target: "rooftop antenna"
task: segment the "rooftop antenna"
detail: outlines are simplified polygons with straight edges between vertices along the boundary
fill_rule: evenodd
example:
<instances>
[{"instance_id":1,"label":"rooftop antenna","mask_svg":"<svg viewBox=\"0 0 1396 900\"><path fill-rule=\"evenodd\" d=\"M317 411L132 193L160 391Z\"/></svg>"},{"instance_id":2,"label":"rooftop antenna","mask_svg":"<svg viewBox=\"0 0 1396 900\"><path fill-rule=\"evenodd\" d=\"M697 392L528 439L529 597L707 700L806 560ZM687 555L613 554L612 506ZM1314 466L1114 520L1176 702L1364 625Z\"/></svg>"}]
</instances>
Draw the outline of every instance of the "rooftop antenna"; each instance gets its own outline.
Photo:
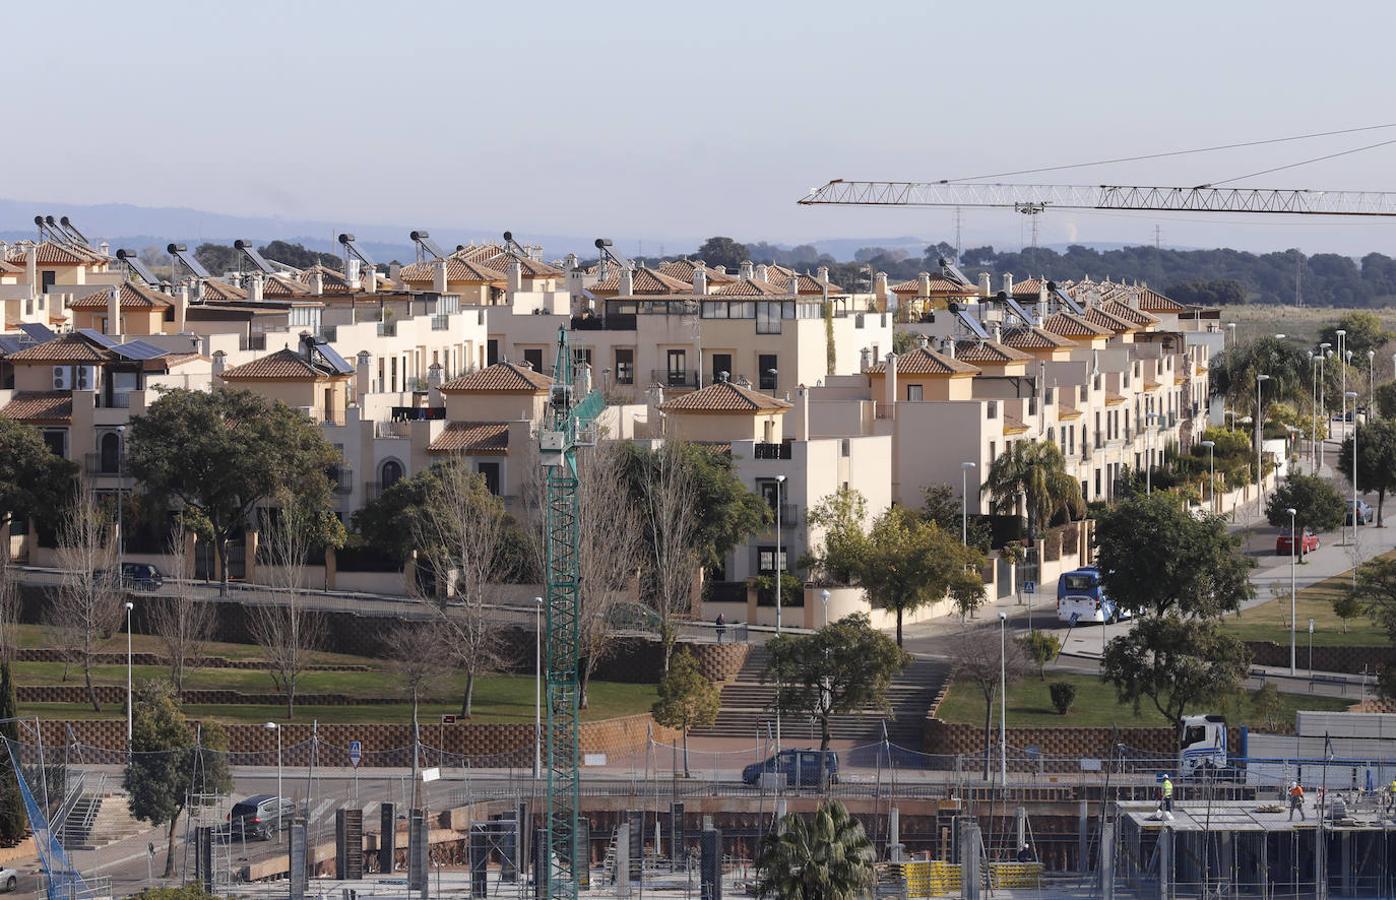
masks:
<instances>
[{"instance_id":1,"label":"rooftop antenna","mask_svg":"<svg viewBox=\"0 0 1396 900\"><path fill-rule=\"evenodd\" d=\"M187 245L175 243L169 243L166 248L171 257L186 268L193 276L199 279L206 279L211 277L208 271L193 254L188 252Z\"/></svg>"},{"instance_id":2,"label":"rooftop antenna","mask_svg":"<svg viewBox=\"0 0 1396 900\"><path fill-rule=\"evenodd\" d=\"M436 259L444 259L447 255L443 249L430 237L429 232L423 229L410 231L409 236L416 246L417 258L418 263L426 262L428 253Z\"/></svg>"}]
</instances>

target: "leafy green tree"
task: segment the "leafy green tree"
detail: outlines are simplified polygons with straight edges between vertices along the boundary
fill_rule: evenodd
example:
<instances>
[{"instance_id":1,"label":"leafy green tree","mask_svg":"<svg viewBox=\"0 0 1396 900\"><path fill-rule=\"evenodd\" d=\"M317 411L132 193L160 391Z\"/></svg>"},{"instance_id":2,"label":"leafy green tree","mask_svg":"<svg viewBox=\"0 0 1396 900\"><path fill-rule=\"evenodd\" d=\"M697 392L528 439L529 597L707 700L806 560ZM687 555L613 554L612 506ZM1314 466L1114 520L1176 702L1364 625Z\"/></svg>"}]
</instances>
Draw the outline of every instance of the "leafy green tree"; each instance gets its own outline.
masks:
<instances>
[{"instance_id":1,"label":"leafy green tree","mask_svg":"<svg viewBox=\"0 0 1396 900\"><path fill-rule=\"evenodd\" d=\"M171 877L174 871L176 826L191 794L226 794L232 790L232 781L227 762L227 740L221 726L205 721L197 731L187 720L178 702L172 685L162 680L154 680L140 685L132 709L132 732L131 755L124 774L124 786L129 795L131 811L136 818L154 825L167 825L167 856L164 877Z\"/></svg>"},{"instance_id":2,"label":"leafy green tree","mask_svg":"<svg viewBox=\"0 0 1396 900\"><path fill-rule=\"evenodd\" d=\"M1363 609L1361 601L1350 591L1345 591L1339 593L1332 601L1332 607L1335 614L1341 619L1343 634L1347 633L1349 620L1360 615Z\"/></svg>"},{"instance_id":3,"label":"leafy green tree","mask_svg":"<svg viewBox=\"0 0 1396 900\"><path fill-rule=\"evenodd\" d=\"M1054 682L1049 687L1049 693L1052 704L1060 715L1066 715L1074 703L1077 692L1076 686L1069 682Z\"/></svg>"},{"instance_id":4,"label":"leafy green tree","mask_svg":"<svg viewBox=\"0 0 1396 900\"><path fill-rule=\"evenodd\" d=\"M342 267L342 260L335 254L309 250L303 244L274 240L258 250L264 257L293 267L303 269L321 265L337 270Z\"/></svg>"},{"instance_id":5,"label":"leafy green tree","mask_svg":"<svg viewBox=\"0 0 1396 900\"><path fill-rule=\"evenodd\" d=\"M692 654L684 650L674 655L668 670L658 685L658 697L651 710L656 722L662 725L680 729L683 741L685 778L689 776L688 734L692 728L710 725L715 722L720 709L720 689L702 674L697 661Z\"/></svg>"},{"instance_id":6,"label":"leafy green tree","mask_svg":"<svg viewBox=\"0 0 1396 900\"><path fill-rule=\"evenodd\" d=\"M1383 513L1385 494L1396 487L1396 420L1380 419L1363 424L1357 425L1354 432L1357 443L1357 486L1362 492L1376 491L1378 495L1377 514L1377 527L1384 527ZM1351 481L1353 464L1353 445L1354 435L1350 434L1343 442L1338 461L1338 470Z\"/></svg>"},{"instance_id":7,"label":"leafy green tree","mask_svg":"<svg viewBox=\"0 0 1396 900\"><path fill-rule=\"evenodd\" d=\"M196 246L194 253L197 260L210 272L215 275L237 270L241 253L230 245L223 245L206 242Z\"/></svg>"},{"instance_id":8,"label":"leafy green tree","mask_svg":"<svg viewBox=\"0 0 1396 900\"><path fill-rule=\"evenodd\" d=\"M1374 393L1376 409L1383 418L1396 418L1396 380L1379 385L1375 389Z\"/></svg>"},{"instance_id":9,"label":"leafy green tree","mask_svg":"<svg viewBox=\"0 0 1396 900\"><path fill-rule=\"evenodd\" d=\"M1251 705L1253 713L1258 717L1266 728L1276 728L1280 724L1279 719L1284 707L1283 701L1276 686L1273 682L1268 681L1251 694Z\"/></svg>"},{"instance_id":10,"label":"leafy green tree","mask_svg":"<svg viewBox=\"0 0 1396 900\"><path fill-rule=\"evenodd\" d=\"M851 900L867 895L873 884L875 851L861 824L850 816L839 801L825 801L808 822L797 813L789 813L761 840L756 861L757 875L756 896L775 900Z\"/></svg>"},{"instance_id":11,"label":"leafy green tree","mask_svg":"<svg viewBox=\"0 0 1396 900\"><path fill-rule=\"evenodd\" d=\"M1134 498L1105 512L1097 521L1098 562L1105 591L1122 608L1137 614L1148 613L1161 616L1172 610L1184 616L1212 617L1236 610L1253 590L1248 578L1250 563L1240 552L1238 539L1231 535L1220 517L1195 518L1176 499L1162 494Z\"/></svg>"},{"instance_id":12,"label":"leafy green tree","mask_svg":"<svg viewBox=\"0 0 1396 900\"><path fill-rule=\"evenodd\" d=\"M922 514L927 520L935 522L941 529L951 533L958 533L966 523L963 517L964 509L961 499L950 484L931 484L922 488L923 503ZM986 554L991 548L991 534L988 519L976 514L967 519L968 544Z\"/></svg>"},{"instance_id":13,"label":"leafy green tree","mask_svg":"<svg viewBox=\"0 0 1396 900\"><path fill-rule=\"evenodd\" d=\"M1329 531L1341 525L1344 519L1346 502L1329 480L1313 475L1292 474L1271 493L1266 506L1267 520L1272 525L1286 529L1292 524L1287 509L1293 508L1296 512L1294 526L1301 533L1306 529L1316 532Z\"/></svg>"},{"instance_id":14,"label":"leafy green tree","mask_svg":"<svg viewBox=\"0 0 1396 900\"><path fill-rule=\"evenodd\" d=\"M1065 459L1057 445L1047 441L1016 441L990 465L981 492L991 497L994 511L1000 514L1014 514L1020 496L1025 498L1030 537L1035 539L1054 516L1079 517L1085 513L1078 480L1065 471Z\"/></svg>"},{"instance_id":15,"label":"leafy green tree","mask_svg":"<svg viewBox=\"0 0 1396 900\"><path fill-rule=\"evenodd\" d=\"M77 472L77 466L51 451L38 430L33 427L10 419L0 418L0 528L12 521L36 517L53 523L55 512L67 508L73 477Z\"/></svg>"},{"instance_id":16,"label":"leafy green tree","mask_svg":"<svg viewBox=\"0 0 1396 900\"><path fill-rule=\"evenodd\" d=\"M1174 284L1167 289L1167 295L1179 303L1209 307L1245 304L1248 299L1245 288L1239 281L1228 279L1221 280L1191 281Z\"/></svg>"},{"instance_id":17,"label":"leafy green tree","mask_svg":"<svg viewBox=\"0 0 1396 900\"><path fill-rule=\"evenodd\" d=\"M696 257L710 266L725 266L729 272L735 272L743 261L749 259L748 248L729 237L715 236L707 239L698 249Z\"/></svg>"},{"instance_id":18,"label":"leafy green tree","mask_svg":"<svg viewBox=\"0 0 1396 900\"><path fill-rule=\"evenodd\" d=\"M19 735L17 721L18 714L15 685L9 662L0 661L0 746L6 749L0 755L0 846L13 846L23 839L28 832L25 809L7 747L18 745Z\"/></svg>"},{"instance_id":19,"label":"leafy green tree","mask_svg":"<svg viewBox=\"0 0 1396 900\"><path fill-rule=\"evenodd\" d=\"M819 583L846 585L853 583L864 540L863 524L867 513L866 499L856 490L843 487L826 497L808 511L807 522L811 532L824 532L820 545L811 548L809 556L799 564L809 571L811 579Z\"/></svg>"},{"instance_id":20,"label":"leafy green tree","mask_svg":"<svg viewBox=\"0 0 1396 900\"><path fill-rule=\"evenodd\" d=\"M920 339L920 335L914 332L899 329L894 331L893 338L893 352L899 355L910 352L918 348Z\"/></svg>"},{"instance_id":21,"label":"leafy green tree","mask_svg":"<svg viewBox=\"0 0 1396 900\"><path fill-rule=\"evenodd\" d=\"M1102 665L1103 678L1114 686L1120 701L1132 703L1137 710L1146 699L1168 720L1180 729L1183 714L1192 706L1216 702L1232 694L1245 678L1250 662L1249 652L1242 641L1222 631L1215 621L1183 617L1173 611L1142 616L1129 633L1111 640L1106 647Z\"/></svg>"},{"instance_id":22,"label":"leafy green tree","mask_svg":"<svg viewBox=\"0 0 1396 900\"><path fill-rule=\"evenodd\" d=\"M968 564L964 567L956 570L950 576L947 592L961 618L962 623L987 601L986 587L978 567Z\"/></svg>"},{"instance_id":23,"label":"leafy green tree","mask_svg":"<svg viewBox=\"0 0 1396 900\"><path fill-rule=\"evenodd\" d=\"M188 884L177 887L147 888L132 896L141 900L217 900L216 896L208 893L198 884Z\"/></svg>"},{"instance_id":24,"label":"leafy green tree","mask_svg":"<svg viewBox=\"0 0 1396 900\"><path fill-rule=\"evenodd\" d=\"M330 471L340 463L340 455L312 421L279 401L271 401L249 391L218 390L206 392L177 389L167 392L131 423L128 471L156 498L178 498L188 510L198 515L210 535L220 564L220 593L226 596L228 579L227 556L229 538L248 521L254 508L293 495L306 507L328 511L330 498ZM337 535L326 534L311 542L320 545L333 542Z\"/></svg>"},{"instance_id":25,"label":"leafy green tree","mask_svg":"<svg viewBox=\"0 0 1396 900\"><path fill-rule=\"evenodd\" d=\"M1311 366L1304 347L1296 342L1267 336L1234 345L1212 361L1209 376L1213 393L1224 397L1227 407L1246 415L1255 416L1257 376L1264 373L1270 378L1263 389L1262 402L1267 405L1278 399L1308 405L1311 394Z\"/></svg>"},{"instance_id":26,"label":"leafy green tree","mask_svg":"<svg viewBox=\"0 0 1396 900\"><path fill-rule=\"evenodd\" d=\"M891 681L909 663L910 657L887 636L872 628L867 614L855 613L807 635L780 634L767 644L769 659L762 681L775 683L777 688L774 705L780 712L818 719L821 731L821 750L828 750L830 741L829 719L831 715L858 710L886 708L886 693Z\"/></svg>"},{"instance_id":27,"label":"leafy green tree","mask_svg":"<svg viewBox=\"0 0 1396 900\"><path fill-rule=\"evenodd\" d=\"M1040 680L1045 681L1045 666L1057 657L1061 649L1061 642L1055 634L1041 630L1034 630L1020 639L1025 652L1038 668Z\"/></svg>"},{"instance_id":28,"label":"leafy green tree","mask_svg":"<svg viewBox=\"0 0 1396 900\"><path fill-rule=\"evenodd\" d=\"M1379 556L1361 564L1357 569L1355 583L1351 594L1376 624L1385 629L1391 642L1396 643L1396 560L1385 556ZM1396 687L1396 676L1388 686L1385 676L1382 685L1386 696L1394 696L1396 692L1387 691L1387 687ZM1393 669L1389 664L1383 672L1389 672Z\"/></svg>"},{"instance_id":29,"label":"leafy green tree","mask_svg":"<svg viewBox=\"0 0 1396 900\"><path fill-rule=\"evenodd\" d=\"M1320 333L1320 342L1329 342L1335 349L1338 345L1337 330L1345 330L1344 348L1352 350L1355 359L1361 357L1364 361L1369 350L1379 350L1392 338L1392 334L1385 330L1378 315L1367 310L1353 310L1346 313L1334 324L1323 328Z\"/></svg>"}]
</instances>

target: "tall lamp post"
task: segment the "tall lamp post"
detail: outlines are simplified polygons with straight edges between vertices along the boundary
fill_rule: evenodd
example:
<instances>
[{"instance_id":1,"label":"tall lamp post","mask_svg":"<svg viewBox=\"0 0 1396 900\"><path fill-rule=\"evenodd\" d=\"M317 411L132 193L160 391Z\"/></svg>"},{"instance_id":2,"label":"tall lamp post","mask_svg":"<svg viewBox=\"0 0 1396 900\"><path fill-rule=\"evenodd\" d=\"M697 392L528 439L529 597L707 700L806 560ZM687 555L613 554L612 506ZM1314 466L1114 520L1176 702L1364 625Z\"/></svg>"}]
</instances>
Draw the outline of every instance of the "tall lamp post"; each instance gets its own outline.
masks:
<instances>
[{"instance_id":1,"label":"tall lamp post","mask_svg":"<svg viewBox=\"0 0 1396 900\"><path fill-rule=\"evenodd\" d=\"M124 603L126 612L127 654L127 730L128 755L131 751L133 736L133 719L132 656L132 615L134 604L129 600Z\"/></svg>"},{"instance_id":2,"label":"tall lamp post","mask_svg":"<svg viewBox=\"0 0 1396 900\"><path fill-rule=\"evenodd\" d=\"M1000 754L1001 784L1006 787L1006 613L1000 610L999 615L1001 635L1001 673L1000 696Z\"/></svg>"},{"instance_id":3,"label":"tall lamp post","mask_svg":"<svg viewBox=\"0 0 1396 900\"><path fill-rule=\"evenodd\" d=\"M780 636L782 624L782 583L783 579L782 548L782 517L783 487L786 480L786 475L777 475L776 480L776 541L774 565L775 575L776 633ZM776 708L776 752L778 757L782 745L781 734L782 719L780 707ZM776 687L779 689L779 680Z\"/></svg>"},{"instance_id":4,"label":"tall lamp post","mask_svg":"<svg viewBox=\"0 0 1396 900\"><path fill-rule=\"evenodd\" d=\"M1370 417L1374 402L1374 387L1375 383L1374 374L1374 366L1375 350L1369 350L1367 354L1369 365L1369 395L1368 414Z\"/></svg>"},{"instance_id":5,"label":"tall lamp post","mask_svg":"<svg viewBox=\"0 0 1396 900\"><path fill-rule=\"evenodd\" d=\"M277 723L269 721L265 723L264 728L275 731L277 740L277 794L278 800L284 800L282 788L282 727Z\"/></svg>"},{"instance_id":6,"label":"tall lamp post","mask_svg":"<svg viewBox=\"0 0 1396 900\"><path fill-rule=\"evenodd\" d=\"M1355 425L1355 412L1354 414L1354 427L1351 432L1352 446L1352 494L1351 515L1353 523L1353 547L1357 547L1359 540L1359 529L1361 522L1358 509L1358 491L1357 474L1358 458L1357 447L1358 437ZM1355 411L1357 392L1353 392L1346 392L1345 397L1352 399ZM1354 581L1356 570L1354 567Z\"/></svg>"},{"instance_id":7,"label":"tall lamp post","mask_svg":"<svg viewBox=\"0 0 1396 900\"><path fill-rule=\"evenodd\" d=\"M961 463L962 475L962 544L967 547L967 472L976 468L976 463L972 461L965 461Z\"/></svg>"},{"instance_id":8,"label":"tall lamp post","mask_svg":"<svg viewBox=\"0 0 1396 900\"><path fill-rule=\"evenodd\" d=\"M542 621L543 597L535 595L535 750L533 772L533 776L536 780L541 777L541 749L542 745L541 722L541 696L542 674L541 670L542 650Z\"/></svg>"},{"instance_id":9,"label":"tall lamp post","mask_svg":"<svg viewBox=\"0 0 1396 900\"><path fill-rule=\"evenodd\" d=\"M831 597L831 593L827 588L820 591L820 598L822 602L823 612L823 625L828 626L828 605Z\"/></svg>"},{"instance_id":10,"label":"tall lamp post","mask_svg":"<svg viewBox=\"0 0 1396 900\"><path fill-rule=\"evenodd\" d=\"M1321 358L1312 351L1308 351L1307 355L1311 368L1312 395L1311 400L1311 435L1310 458L1312 469L1312 474L1318 474L1317 439L1318 404L1318 366Z\"/></svg>"},{"instance_id":11,"label":"tall lamp post","mask_svg":"<svg viewBox=\"0 0 1396 900\"><path fill-rule=\"evenodd\" d=\"M1293 508L1287 508L1285 512L1289 515L1291 522L1291 603L1291 635L1290 674L1294 675L1296 671L1296 617L1297 611L1296 568L1297 552L1296 519L1297 511Z\"/></svg>"},{"instance_id":12,"label":"tall lamp post","mask_svg":"<svg viewBox=\"0 0 1396 900\"><path fill-rule=\"evenodd\" d=\"M1335 331L1339 363L1341 368L1340 373L1341 382L1340 393L1345 399L1346 395L1346 362L1349 356L1345 354L1345 330L1341 329ZM1346 422L1346 402L1344 398L1343 416L1341 421ZM1342 428L1342 433L1346 432L1345 424Z\"/></svg>"},{"instance_id":13,"label":"tall lamp post","mask_svg":"<svg viewBox=\"0 0 1396 900\"><path fill-rule=\"evenodd\" d=\"M1214 454L1215 442L1210 440L1201 441L1199 445L1207 448L1209 459L1209 489L1208 493L1209 507L1212 513L1216 514L1215 493L1215 463Z\"/></svg>"},{"instance_id":14,"label":"tall lamp post","mask_svg":"<svg viewBox=\"0 0 1396 900\"><path fill-rule=\"evenodd\" d=\"M1262 456L1263 442L1263 428L1262 389L1263 383L1272 377L1267 374L1257 374L1257 398L1255 422L1255 435L1257 466L1256 472L1257 482L1257 513L1261 513L1263 493L1263 460Z\"/></svg>"}]
</instances>

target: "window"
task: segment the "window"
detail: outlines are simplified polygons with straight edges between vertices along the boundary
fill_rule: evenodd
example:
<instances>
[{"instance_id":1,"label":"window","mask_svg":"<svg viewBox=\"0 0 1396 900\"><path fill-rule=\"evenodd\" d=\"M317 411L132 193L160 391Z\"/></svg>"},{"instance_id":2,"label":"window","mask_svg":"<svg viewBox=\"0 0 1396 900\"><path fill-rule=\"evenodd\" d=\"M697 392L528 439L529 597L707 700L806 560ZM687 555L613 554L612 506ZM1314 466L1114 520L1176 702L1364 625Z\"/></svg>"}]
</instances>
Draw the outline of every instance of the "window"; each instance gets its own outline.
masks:
<instances>
[{"instance_id":1,"label":"window","mask_svg":"<svg viewBox=\"0 0 1396 900\"><path fill-rule=\"evenodd\" d=\"M391 459L384 462L380 468L380 484L382 489L386 490L402 480L404 473L404 469L401 463L396 460Z\"/></svg>"},{"instance_id":2,"label":"window","mask_svg":"<svg viewBox=\"0 0 1396 900\"><path fill-rule=\"evenodd\" d=\"M583 365L590 367L592 364L592 349L589 347L577 347L572 350L573 363L574 369Z\"/></svg>"},{"instance_id":3,"label":"window","mask_svg":"<svg viewBox=\"0 0 1396 900\"><path fill-rule=\"evenodd\" d=\"M120 437L115 431L109 431L102 435L100 442L100 471L104 474L119 474L121 466L120 458L121 456Z\"/></svg>"},{"instance_id":4,"label":"window","mask_svg":"<svg viewBox=\"0 0 1396 900\"><path fill-rule=\"evenodd\" d=\"M989 448L988 459L991 465L997 456L996 447L996 442L990 441Z\"/></svg>"},{"instance_id":5,"label":"window","mask_svg":"<svg viewBox=\"0 0 1396 900\"><path fill-rule=\"evenodd\" d=\"M51 452L61 457L66 457L66 450L67 432L64 430L45 430L43 433L43 440L49 448Z\"/></svg>"},{"instance_id":6,"label":"window","mask_svg":"<svg viewBox=\"0 0 1396 900\"><path fill-rule=\"evenodd\" d=\"M493 365L499 362L499 342L496 338L487 340L486 359L486 365Z\"/></svg>"},{"instance_id":7,"label":"window","mask_svg":"<svg viewBox=\"0 0 1396 900\"><path fill-rule=\"evenodd\" d=\"M670 386L683 386L687 384L686 371L686 349L668 349L667 354L667 381Z\"/></svg>"},{"instance_id":8,"label":"window","mask_svg":"<svg viewBox=\"0 0 1396 900\"><path fill-rule=\"evenodd\" d=\"M776 549L772 547L760 547L758 551L758 569L760 574L772 574L776 571L777 559ZM780 568L783 572L786 568L786 550L782 547L779 556Z\"/></svg>"},{"instance_id":9,"label":"window","mask_svg":"<svg viewBox=\"0 0 1396 900\"><path fill-rule=\"evenodd\" d=\"M501 464L497 462L479 462L476 467L477 471L483 478L487 489L492 495L499 496L501 492L500 472Z\"/></svg>"},{"instance_id":10,"label":"window","mask_svg":"<svg viewBox=\"0 0 1396 900\"><path fill-rule=\"evenodd\" d=\"M763 391L775 391L777 387L778 372L777 355L773 354L758 354L759 389Z\"/></svg>"},{"instance_id":11,"label":"window","mask_svg":"<svg viewBox=\"0 0 1396 900\"><path fill-rule=\"evenodd\" d=\"M923 401L923 386L919 384L908 384L906 387L906 401Z\"/></svg>"},{"instance_id":12,"label":"window","mask_svg":"<svg viewBox=\"0 0 1396 900\"><path fill-rule=\"evenodd\" d=\"M543 373L543 350L540 348L530 348L523 351L524 361L536 372Z\"/></svg>"},{"instance_id":13,"label":"window","mask_svg":"<svg viewBox=\"0 0 1396 900\"><path fill-rule=\"evenodd\" d=\"M398 357L394 356L390 360L390 392L398 392Z\"/></svg>"},{"instance_id":14,"label":"window","mask_svg":"<svg viewBox=\"0 0 1396 900\"><path fill-rule=\"evenodd\" d=\"M780 499L781 493L781 489L780 482L772 478L757 479L756 485L758 492L772 510L776 509Z\"/></svg>"},{"instance_id":15,"label":"window","mask_svg":"<svg viewBox=\"0 0 1396 900\"><path fill-rule=\"evenodd\" d=\"M1100 499L1102 488L1102 474L1101 469L1097 468L1094 471L1095 492L1094 492L1096 499Z\"/></svg>"},{"instance_id":16,"label":"window","mask_svg":"<svg viewBox=\"0 0 1396 900\"><path fill-rule=\"evenodd\" d=\"M56 272L53 270L45 270L41 272L41 292L46 294L56 281Z\"/></svg>"},{"instance_id":17,"label":"window","mask_svg":"<svg viewBox=\"0 0 1396 900\"><path fill-rule=\"evenodd\" d=\"M616 383L622 385L634 385L634 350L630 348L616 348L615 353L615 369Z\"/></svg>"},{"instance_id":18,"label":"window","mask_svg":"<svg viewBox=\"0 0 1396 900\"><path fill-rule=\"evenodd\" d=\"M781 304L777 302L760 301L756 302L756 334L780 334L782 330L781 315Z\"/></svg>"},{"instance_id":19,"label":"window","mask_svg":"<svg viewBox=\"0 0 1396 900\"><path fill-rule=\"evenodd\" d=\"M732 355L727 353L714 353L711 358L712 362L712 381L717 382L730 378L733 369L732 360Z\"/></svg>"}]
</instances>

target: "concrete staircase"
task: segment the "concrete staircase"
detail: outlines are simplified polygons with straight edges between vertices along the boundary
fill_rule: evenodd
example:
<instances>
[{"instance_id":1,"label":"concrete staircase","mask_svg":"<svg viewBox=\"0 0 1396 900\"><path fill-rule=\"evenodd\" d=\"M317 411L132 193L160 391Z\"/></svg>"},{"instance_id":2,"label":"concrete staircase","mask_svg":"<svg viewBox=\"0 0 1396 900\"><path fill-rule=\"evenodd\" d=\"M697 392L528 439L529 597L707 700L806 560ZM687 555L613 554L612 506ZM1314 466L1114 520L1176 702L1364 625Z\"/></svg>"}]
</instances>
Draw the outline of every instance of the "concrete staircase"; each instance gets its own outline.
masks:
<instances>
[{"instance_id":1,"label":"concrete staircase","mask_svg":"<svg viewBox=\"0 0 1396 900\"><path fill-rule=\"evenodd\" d=\"M100 794L85 793L77 799L62 828L61 841L66 850L92 850L100 848L146 830L149 826L137 821L130 813L128 796L124 793L109 792Z\"/></svg>"},{"instance_id":2,"label":"concrete staircase","mask_svg":"<svg viewBox=\"0 0 1396 900\"><path fill-rule=\"evenodd\" d=\"M884 719L889 740L899 745L920 749L922 737L922 724L932 701L949 676L949 665L940 661L914 659L888 688L889 711L871 710L833 716L830 723L831 738L840 740L881 741ZM775 693L774 685L760 682L769 657L763 646L753 645L745 663L732 682L724 686L721 693L721 708L715 724L691 731L694 736L728 737L755 740L758 733L767 734L767 722L774 729L774 716L770 709ZM782 734L786 742L819 744L818 721L783 717Z\"/></svg>"}]
</instances>

